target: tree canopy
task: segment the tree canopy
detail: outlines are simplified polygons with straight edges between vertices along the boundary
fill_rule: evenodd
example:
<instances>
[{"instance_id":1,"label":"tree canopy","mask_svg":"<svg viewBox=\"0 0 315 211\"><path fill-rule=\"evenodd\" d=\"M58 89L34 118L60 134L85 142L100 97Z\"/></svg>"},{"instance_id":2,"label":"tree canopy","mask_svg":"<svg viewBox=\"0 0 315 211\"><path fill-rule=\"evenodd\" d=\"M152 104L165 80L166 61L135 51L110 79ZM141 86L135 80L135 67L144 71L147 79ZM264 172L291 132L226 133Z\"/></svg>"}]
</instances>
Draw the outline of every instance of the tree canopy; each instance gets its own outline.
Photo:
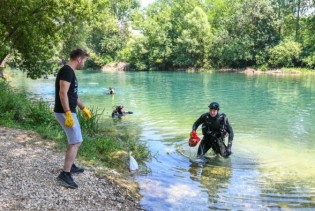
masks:
<instances>
[{"instance_id":1,"label":"tree canopy","mask_svg":"<svg viewBox=\"0 0 315 211\"><path fill-rule=\"evenodd\" d=\"M193 68L211 68L232 67L240 68L248 66L267 67L281 67L290 66L315 68L315 2L311 0L288 1L278 0L156 0L146 8L141 8L138 0L36 0L32 1L24 0L0 0L0 68L7 63L26 72L29 77L36 78L53 73L56 69L58 62L68 59L69 52L74 48L79 47L87 49L91 55L87 64L91 67L98 68L108 63L123 61L130 63L131 67L136 70L167 70Z\"/></svg>"},{"instance_id":2,"label":"tree canopy","mask_svg":"<svg viewBox=\"0 0 315 211\"><path fill-rule=\"evenodd\" d=\"M118 1L110 0L35 0L31 1L27 0L0 0L0 62L3 67L4 62L9 60L11 64L27 73L29 77L36 78L53 72L57 64L59 59L66 59L72 48L79 47L88 48L100 43L88 43L88 40L93 40L94 26L99 26L103 23L108 26L103 33L109 36L108 31L115 31L115 26L117 30L118 23L113 26L107 24L107 20L111 18L119 20L123 17L128 17L130 7L139 5L138 1L122 0ZM118 50L109 45L104 47L98 53Z\"/></svg>"}]
</instances>

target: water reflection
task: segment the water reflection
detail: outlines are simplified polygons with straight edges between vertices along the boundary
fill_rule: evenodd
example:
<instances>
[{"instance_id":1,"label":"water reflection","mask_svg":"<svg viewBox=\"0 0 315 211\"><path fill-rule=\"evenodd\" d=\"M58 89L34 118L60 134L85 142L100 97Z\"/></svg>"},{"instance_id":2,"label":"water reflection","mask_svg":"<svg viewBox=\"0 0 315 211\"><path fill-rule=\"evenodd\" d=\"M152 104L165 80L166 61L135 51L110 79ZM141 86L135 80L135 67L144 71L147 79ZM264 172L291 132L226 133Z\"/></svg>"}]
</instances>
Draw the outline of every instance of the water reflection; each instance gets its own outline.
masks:
<instances>
[{"instance_id":1,"label":"water reflection","mask_svg":"<svg viewBox=\"0 0 315 211\"><path fill-rule=\"evenodd\" d=\"M224 160L217 156L215 156L210 158L206 158L202 161L198 160L191 163L189 170L191 174L191 179L196 181L196 180L200 181L202 187L207 188L207 192L209 196L209 203L213 203L216 204L222 200L219 193L221 192L225 192L230 183L230 180L232 176L232 168L230 159L226 159Z\"/></svg>"}]
</instances>

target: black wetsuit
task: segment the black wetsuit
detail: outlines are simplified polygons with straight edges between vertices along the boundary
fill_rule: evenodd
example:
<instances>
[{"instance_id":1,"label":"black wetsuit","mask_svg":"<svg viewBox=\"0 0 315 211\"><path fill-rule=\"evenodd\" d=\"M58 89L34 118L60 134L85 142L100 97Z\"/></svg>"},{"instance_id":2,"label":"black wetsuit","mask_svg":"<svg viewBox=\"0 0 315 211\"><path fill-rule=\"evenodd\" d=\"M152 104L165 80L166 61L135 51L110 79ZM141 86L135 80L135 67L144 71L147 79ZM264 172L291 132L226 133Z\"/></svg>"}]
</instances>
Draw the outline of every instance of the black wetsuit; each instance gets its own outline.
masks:
<instances>
[{"instance_id":1,"label":"black wetsuit","mask_svg":"<svg viewBox=\"0 0 315 211\"><path fill-rule=\"evenodd\" d=\"M112 112L112 118L116 118L114 117L119 118L120 118L126 114L126 112L119 112L115 110L115 111Z\"/></svg>"},{"instance_id":2,"label":"black wetsuit","mask_svg":"<svg viewBox=\"0 0 315 211\"><path fill-rule=\"evenodd\" d=\"M122 107L118 106L114 109L116 110L113 110L112 115L113 118L121 118L121 117L126 115L127 114L131 114L134 112L128 111L122 111Z\"/></svg>"},{"instance_id":3,"label":"black wetsuit","mask_svg":"<svg viewBox=\"0 0 315 211\"><path fill-rule=\"evenodd\" d=\"M203 138L199 146L197 154L199 156L205 155L207 151L211 148L217 153L226 158L231 154L232 143L234 135L233 130L225 114L218 114L214 117L211 117L210 113L204 113L193 125L192 129L196 131L198 127L202 124L202 130ZM228 142L228 146L225 145L224 140L226 133L230 134L229 135Z\"/></svg>"}]
</instances>

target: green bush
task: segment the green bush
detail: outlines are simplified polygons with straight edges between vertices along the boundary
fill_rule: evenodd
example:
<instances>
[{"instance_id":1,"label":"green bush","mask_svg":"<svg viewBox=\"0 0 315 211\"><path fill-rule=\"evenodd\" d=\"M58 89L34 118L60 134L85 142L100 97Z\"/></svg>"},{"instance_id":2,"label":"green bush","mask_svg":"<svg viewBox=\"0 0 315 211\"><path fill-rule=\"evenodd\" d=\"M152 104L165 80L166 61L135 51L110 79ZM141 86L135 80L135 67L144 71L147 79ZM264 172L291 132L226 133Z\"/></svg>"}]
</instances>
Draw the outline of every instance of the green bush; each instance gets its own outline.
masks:
<instances>
[{"instance_id":1,"label":"green bush","mask_svg":"<svg viewBox=\"0 0 315 211\"><path fill-rule=\"evenodd\" d=\"M132 69L141 70L139 71L146 70L150 67L148 66L149 62L149 57L148 42L147 38L143 36L136 36L132 38L131 38L127 45L125 49L123 49L125 57L126 56L128 56L127 61L130 65Z\"/></svg>"},{"instance_id":2,"label":"green bush","mask_svg":"<svg viewBox=\"0 0 315 211\"><path fill-rule=\"evenodd\" d=\"M49 105L45 102L41 100L37 101L34 101L29 103L28 108L29 106L29 112L26 114L28 115L26 120L28 124L39 125L48 125L52 123L52 122L56 122L54 117L53 116ZM57 125L57 124L58 123L54 124Z\"/></svg>"},{"instance_id":3,"label":"green bush","mask_svg":"<svg viewBox=\"0 0 315 211\"><path fill-rule=\"evenodd\" d=\"M309 68L314 69L315 67L315 53L313 53L313 54L306 57L301 60L306 64L306 66Z\"/></svg>"},{"instance_id":4,"label":"green bush","mask_svg":"<svg viewBox=\"0 0 315 211\"><path fill-rule=\"evenodd\" d=\"M295 61L296 63L299 59L301 51L301 45L298 43L294 41L288 40L284 40L274 47L269 50L269 64L273 67L293 67Z\"/></svg>"},{"instance_id":5,"label":"green bush","mask_svg":"<svg viewBox=\"0 0 315 211\"><path fill-rule=\"evenodd\" d=\"M257 69L262 71L266 71L269 70L269 66L267 64L263 64L259 66L258 65Z\"/></svg>"},{"instance_id":6,"label":"green bush","mask_svg":"<svg viewBox=\"0 0 315 211\"><path fill-rule=\"evenodd\" d=\"M10 120L7 123L9 124L13 122L17 122L22 123L25 121L27 115L30 111L28 105L27 107L26 94L24 93L18 93L14 94L14 92L7 82L2 80L0 83L0 110L1 110L0 114L0 118L4 123L6 120Z\"/></svg>"}]
</instances>

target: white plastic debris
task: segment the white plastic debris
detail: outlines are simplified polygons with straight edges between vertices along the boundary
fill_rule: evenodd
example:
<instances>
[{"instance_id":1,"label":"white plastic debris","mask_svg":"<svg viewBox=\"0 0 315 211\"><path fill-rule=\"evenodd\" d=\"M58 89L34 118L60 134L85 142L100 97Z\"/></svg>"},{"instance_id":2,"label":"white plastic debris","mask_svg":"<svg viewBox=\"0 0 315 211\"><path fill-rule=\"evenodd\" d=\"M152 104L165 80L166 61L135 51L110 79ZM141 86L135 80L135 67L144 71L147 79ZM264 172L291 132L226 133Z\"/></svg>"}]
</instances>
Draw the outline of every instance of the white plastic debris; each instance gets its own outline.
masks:
<instances>
[{"instance_id":1,"label":"white plastic debris","mask_svg":"<svg viewBox=\"0 0 315 211\"><path fill-rule=\"evenodd\" d=\"M136 171L138 168L138 164L134 157L133 158L132 153L130 150L129 154L130 158L129 169L131 172L134 171Z\"/></svg>"}]
</instances>

